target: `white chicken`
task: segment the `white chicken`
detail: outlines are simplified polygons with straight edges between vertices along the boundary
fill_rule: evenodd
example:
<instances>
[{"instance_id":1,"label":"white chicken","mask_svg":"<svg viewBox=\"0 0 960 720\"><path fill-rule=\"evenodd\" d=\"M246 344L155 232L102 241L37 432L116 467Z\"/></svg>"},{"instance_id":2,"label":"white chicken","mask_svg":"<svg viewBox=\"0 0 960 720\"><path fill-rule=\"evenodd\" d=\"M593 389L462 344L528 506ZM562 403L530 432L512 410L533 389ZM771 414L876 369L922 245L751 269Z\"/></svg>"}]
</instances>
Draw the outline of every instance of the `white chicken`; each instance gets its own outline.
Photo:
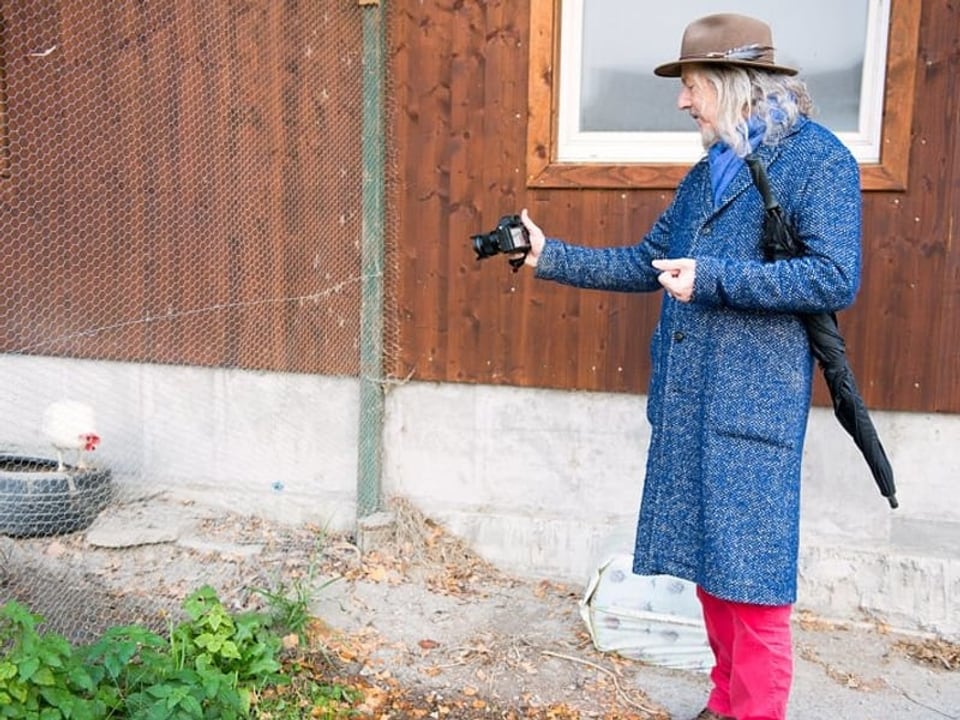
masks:
<instances>
[{"instance_id":1,"label":"white chicken","mask_svg":"<svg viewBox=\"0 0 960 720\"><path fill-rule=\"evenodd\" d=\"M62 400L53 403L46 408L43 415L42 432L45 438L56 450L58 461L58 471L63 471L67 469L64 459L65 452L76 451L76 468L86 469L83 453L95 450L100 442L100 437L96 429L95 411L86 404L72 400Z\"/></svg>"}]
</instances>

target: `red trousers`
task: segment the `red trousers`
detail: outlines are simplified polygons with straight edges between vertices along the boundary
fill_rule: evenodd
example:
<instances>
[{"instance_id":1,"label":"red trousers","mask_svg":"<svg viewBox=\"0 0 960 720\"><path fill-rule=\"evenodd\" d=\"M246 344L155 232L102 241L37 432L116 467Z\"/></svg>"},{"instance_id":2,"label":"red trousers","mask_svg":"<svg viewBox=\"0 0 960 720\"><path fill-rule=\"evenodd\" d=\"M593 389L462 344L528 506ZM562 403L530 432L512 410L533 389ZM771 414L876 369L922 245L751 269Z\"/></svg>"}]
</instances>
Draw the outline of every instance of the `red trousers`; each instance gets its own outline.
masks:
<instances>
[{"instance_id":1,"label":"red trousers","mask_svg":"<svg viewBox=\"0 0 960 720\"><path fill-rule=\"evenodd\" d=\"M711 595L698 586L697 593L702 605L706 631L716 662L711 674L713 687L706 706L720 715L742 720L785 720L793 670L790 619L792 606L767 606L726 601Z\"/></svg>"}]
</instances>

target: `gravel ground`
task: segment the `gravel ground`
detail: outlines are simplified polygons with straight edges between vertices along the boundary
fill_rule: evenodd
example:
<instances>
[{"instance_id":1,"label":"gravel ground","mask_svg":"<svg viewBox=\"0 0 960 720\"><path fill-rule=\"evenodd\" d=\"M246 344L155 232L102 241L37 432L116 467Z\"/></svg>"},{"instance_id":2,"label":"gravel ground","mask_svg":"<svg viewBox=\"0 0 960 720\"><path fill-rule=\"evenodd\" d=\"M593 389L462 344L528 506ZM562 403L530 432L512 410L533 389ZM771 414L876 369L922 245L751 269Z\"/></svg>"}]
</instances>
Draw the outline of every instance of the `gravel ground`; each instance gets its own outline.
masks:
<instances>
[{"instance_id":1,"label":"gravel ground","mask_svg":"<svg viewBox=\"0 0 960 720\"><path fill-rule=\"evenodd\" d=\"M119 622L138 622L162 628L190 592L204 584L212 585L226 605L237 609L263 606L259 589L308 589L320 634L349 656L363 674L441 697L475 698L504 707L562 706L584 718L692 718L701 708L709 688L705 673L660 668L595 650L578 610L582 588L508 576L483 562L441 528L402 503L395 506L396 529L385 545L362 555L350 537L331 536L314 527L289 528L154 496L126 500L108 508L87 531L58 537L23 539L0 538L0 602L15 597L46 617L50 627L80 642ZM795 615L796 676L788 720L839 718L846 720L960 720L960 651L941 639L903 635L873 624L832 624L799 611Z\"/></svg>"}]
</instances>

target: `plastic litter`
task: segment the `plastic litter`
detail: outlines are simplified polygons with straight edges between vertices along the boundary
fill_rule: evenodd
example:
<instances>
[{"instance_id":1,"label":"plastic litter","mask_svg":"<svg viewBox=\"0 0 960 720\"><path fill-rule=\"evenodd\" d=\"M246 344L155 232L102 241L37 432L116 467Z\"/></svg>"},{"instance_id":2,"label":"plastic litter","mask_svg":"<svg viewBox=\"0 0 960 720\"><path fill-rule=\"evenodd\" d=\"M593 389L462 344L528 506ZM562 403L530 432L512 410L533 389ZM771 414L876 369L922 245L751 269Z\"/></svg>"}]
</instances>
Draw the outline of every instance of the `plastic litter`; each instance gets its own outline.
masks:
<instances>
[{"instance_id":1,"label":"plastic litter","mask_svg":"<svg viewBox=\"0 0 960 720\"><path fill-rule=\"evenodd\" d=\"M595 648L602 652L610 652L655 666L709 672L715 661L707 638L695 584L675 577L663 575L643 576L632 573L632 555L614 554L601 563L589 581L579 606L581 616L586 624Z\"/></svg>"}]
</instances>

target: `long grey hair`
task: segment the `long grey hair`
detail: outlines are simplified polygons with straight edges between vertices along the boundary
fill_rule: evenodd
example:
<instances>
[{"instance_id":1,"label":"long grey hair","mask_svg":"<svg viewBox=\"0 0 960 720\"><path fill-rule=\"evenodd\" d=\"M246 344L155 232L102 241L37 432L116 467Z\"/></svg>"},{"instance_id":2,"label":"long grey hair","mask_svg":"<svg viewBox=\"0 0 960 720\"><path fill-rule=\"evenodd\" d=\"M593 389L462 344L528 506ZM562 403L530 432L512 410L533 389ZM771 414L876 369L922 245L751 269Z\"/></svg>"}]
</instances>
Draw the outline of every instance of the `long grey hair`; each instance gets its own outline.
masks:
<instances>
[{"instance_id":1,"label":"long grey hair","mask_svg":"<svg viewBox=\"0 0 960 720\"><path fill-rule=\"evenodd\" d=\"M737 155L744 157L752 151L748 140L748 120L751 115L757 116L764 124L766 129L762 140L764 144L775 145L792 127L800 116L810 117L814 112L814 106L805 82L793 76L734 66L702 65L698 68L705 80L713 85L717 92L717 117L715 128L719 139L734 149Z\"/></svg>"}]
</instances>

